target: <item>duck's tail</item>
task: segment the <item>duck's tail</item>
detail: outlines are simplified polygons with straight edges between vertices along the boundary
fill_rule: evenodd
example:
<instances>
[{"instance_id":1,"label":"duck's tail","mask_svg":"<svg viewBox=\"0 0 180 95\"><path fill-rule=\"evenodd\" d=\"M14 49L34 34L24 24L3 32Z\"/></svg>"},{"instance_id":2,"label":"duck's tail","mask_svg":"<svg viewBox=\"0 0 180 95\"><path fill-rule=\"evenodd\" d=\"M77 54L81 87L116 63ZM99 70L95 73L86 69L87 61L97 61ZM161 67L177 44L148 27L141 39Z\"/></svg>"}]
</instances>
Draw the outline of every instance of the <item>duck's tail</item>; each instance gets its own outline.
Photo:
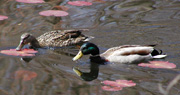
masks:
<instances>
[{"instance_id":1,"label":"duck's tail","mask_svg":"<svg viewBox=\"0 0 180 95\"><path fill-rule=\"evenodd\" d=\"M94 38L93 36L87 36L85 40L83 41L86 42L87 42Z\"/></svg>"},{"instance_id":2,"label":"duck's tail","mask_svg":"<svg viewBox=\"0 0 180 95\"><path fill-rule=\"evenodd\" d=\"M163 54L162 50L159 50L159 51L155 49L154 49L151 54L153 58L164 58L168 55L164 54Z\"/></svg>"}]
</instances>

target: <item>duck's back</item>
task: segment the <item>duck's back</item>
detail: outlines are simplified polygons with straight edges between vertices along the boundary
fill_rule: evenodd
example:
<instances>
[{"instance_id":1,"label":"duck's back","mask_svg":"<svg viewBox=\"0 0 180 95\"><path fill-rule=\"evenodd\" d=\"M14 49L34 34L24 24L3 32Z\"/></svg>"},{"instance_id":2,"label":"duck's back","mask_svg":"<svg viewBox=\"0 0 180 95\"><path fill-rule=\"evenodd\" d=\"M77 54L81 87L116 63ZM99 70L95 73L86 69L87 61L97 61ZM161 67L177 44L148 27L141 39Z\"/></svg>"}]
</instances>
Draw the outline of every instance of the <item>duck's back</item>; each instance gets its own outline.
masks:
<instances>
[{"instance_id":1,"label":"duck's back","mask_svg":"<svg viewBox=\"0 0 180 95\"><path fill-rule=\"evenodd\" d=\"M100 55L111 62L126 63L137 63L147 60L152 59L151 53L154 49L154 47L153 46L149 46L133 45L122 45L124 46L114 47L109 49L105 52L102 54Z\"/></svg>"},{"instance_id":2,"label":"duck's back","mask_svg":"<svg viewBox=\"0 0 180 95\"><path fill-rule=\"evenodd\" d=\"M56 47L60 47L72 45L79 44L85 42L88 37L82 34L81 35L81 31L85 31L83 30L61 30L63 31L59 30L57 30L53 31L47 32L37 38L38 42L39 42L40 46L45 46Z\"/></svg>"},{"instance_id":3,"label":"duck's back","mask_svg":"<svg viewBox=\"0 0 180 95\"><path fill-rule=\"evenodd\" d=\"M100 55L102 56L106 56L104 57L111 56L123 56L134 55L138 54L139 55L147 55L151 53L154 49L155 48L151 46L147 46L135 45L124 45L122 46L110 48L105 52L102 54Z\"/></svg>"}]
</instances>

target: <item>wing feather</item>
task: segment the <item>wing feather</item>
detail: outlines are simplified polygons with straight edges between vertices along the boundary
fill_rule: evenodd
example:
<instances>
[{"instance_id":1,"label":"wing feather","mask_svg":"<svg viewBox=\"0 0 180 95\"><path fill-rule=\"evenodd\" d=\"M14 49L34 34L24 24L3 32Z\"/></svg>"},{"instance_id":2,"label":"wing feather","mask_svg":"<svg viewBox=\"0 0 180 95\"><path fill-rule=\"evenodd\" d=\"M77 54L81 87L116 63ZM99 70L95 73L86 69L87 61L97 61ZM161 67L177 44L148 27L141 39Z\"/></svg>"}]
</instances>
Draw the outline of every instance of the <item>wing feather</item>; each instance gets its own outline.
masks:
<instances>
[{"instance_id":1,"label":"wing feather","mask_svg":"<svg viewBox=\"0 0 180 95\"><path fill-rule=\"evenodd\" d=\"M100 56L102 56L106 57L111 56L121 56L136 55L148 55L153 51L154 47L150 46L146 46L136 45L122 45L124 46L114 47L109 49Z\"/></svg>"}]
</instances>

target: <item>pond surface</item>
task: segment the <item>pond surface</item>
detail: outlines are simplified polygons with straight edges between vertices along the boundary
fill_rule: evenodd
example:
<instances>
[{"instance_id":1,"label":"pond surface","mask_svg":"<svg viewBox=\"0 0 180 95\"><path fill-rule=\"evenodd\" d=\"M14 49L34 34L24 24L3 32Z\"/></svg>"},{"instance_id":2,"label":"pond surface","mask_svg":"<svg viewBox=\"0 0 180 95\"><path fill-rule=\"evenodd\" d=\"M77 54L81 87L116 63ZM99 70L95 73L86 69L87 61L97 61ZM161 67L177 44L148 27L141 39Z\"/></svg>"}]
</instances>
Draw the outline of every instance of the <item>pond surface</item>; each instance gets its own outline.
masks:
<instances>
[{"instance_id":1,"label":"pond surface","mask_svg":"<svg viewBox=\"0 0 180 95\"><path fill-rule=\"evenodd\" d=\"M169 56L161 61L167 61L177 64L177 69L159 69L140 67L136 65L118 64L118 63L103 65L91 64L88 59L89 56L84 56L80 61L76 62L71 61L77 52L76 48L69 51L70 50L62 49L49 50L39 49L37 56L30 58L25 58L10 56L6 56L0 53L0 91L1 95L162 95L158 88L158 84L162 84L163 88L166 88L169 83L176 75L180 74L180 20L180 0L88 0L94 4L90 6L73 6L66 3L70 0L46 0L46 3L38 4L28 4L16 2L15 0L0 0L0 15L5 15L9 17L7 20L0 21L0 50L14 48L19 44L20 35L26 32L33 34L37 37L42 34L51 30L78 29L86 28L90 30L89 32L85 32L84 34L93 36L96 38L90 41L99 46L101 53L111 47L127 44L141 44L139 45L158 44L155 48L161 49ZM120 91L111 92L102 90L102 86L101 82L105 80L117 80L120 79L131 80L137 84L133 87L124 88ZM63 17L48 17L40 16L39 12L46 10L52 9L56 6L64 6L70 9L66 10L70 15ZM16 78L17 74L17 71L29 71L37 73L32 79L27 79L28 74L20 78ZM170 91L169 95L180 95L180 83L177 83ZM83 77L80 77L73 71L73 67L78 69L87 74ZM85 81L87 77L90 81Z\"/></svg>"}]
</instances>

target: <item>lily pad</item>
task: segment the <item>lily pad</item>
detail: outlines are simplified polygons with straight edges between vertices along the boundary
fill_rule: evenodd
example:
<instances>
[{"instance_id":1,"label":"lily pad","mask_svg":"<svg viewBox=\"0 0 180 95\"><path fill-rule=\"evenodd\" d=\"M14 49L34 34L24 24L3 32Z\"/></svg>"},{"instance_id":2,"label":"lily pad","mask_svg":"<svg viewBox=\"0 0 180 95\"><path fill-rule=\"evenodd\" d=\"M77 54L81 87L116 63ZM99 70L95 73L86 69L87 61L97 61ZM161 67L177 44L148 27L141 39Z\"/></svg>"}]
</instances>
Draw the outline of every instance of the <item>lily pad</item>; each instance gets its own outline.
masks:
<instances>
[{"instance_id":1,"label":"lily pad","mask_svg":"<svg viewBox=\"0 0 180 95\"><path fill-rule=\"evenodd\" d=\"M116 84L113 85L115 86L117 86L120 87L118 86L123 87L129 87L136 86L136 82L135 84L132 80L116 80Z\"/></svg>"},{"instance_id":2,"label":"lily pad","mask_svg":"<svg viewBox=\"0 0 180 95\"><path fill-rule=\"evenodd\" d=\"M16 0L17 2L26 3L44 3L44 0Z\"/></svg>"},{"instance_id":3,"label":"lily pad","mask_svg":"<svg viewBox=\"0 0 180 95\"><path fill-rule=\"evenodd\" d=\"M0 53L8 55L19 56L35 56L35 54L33 54L39 52L32 49L24 49L20 51L18 51L15 49L11 49L9 50L1 50Z\"/></svg>"},{"instance_id":4,"label":"lily pad","mask_svg":"<svg viewBox=\"0 0 180 95\"><path fill-rule=\"evenodd\" d=\"M69 5L78 6L89 6L93 4L91 2L79 1L69 1L68 3Z\"/></svg>"},{"instance_id":5,"label":"lily pad","mask_svg":"<svg viewBox=\"0 0 180 95\"><path fill-rule=\"evenodd\" d=\"M22 79L24 81L28 81L36 77L37 77L37 73L32 71L24 70L19 70L15 72L14 77L16 79Z\"/></svg>"},{"instance_id":6,"label":"lily pad","mask_svg":"<svg viewBox=\"0 0 180 95\"><path fill-rule=\"evenodd\" d=\"M9 18L6 16L0 15L0 20L4 20Z\"/></svg>"},{"instance_id":7,"label":"lily pad","mask_svg":"<svg viewBox=\"0 0 180 95\"><path fill-rule=\"evenodd\" d=\"M107 85L121 87L128 87L135 86L137 84L135 83L131 80L120 80L112 81L106 80L101 83L103 83Z\"/></svg>"},{"instance_id":8,"label":"lily pad","mask_svg":"<svg viewBox=\"0 0 180 95\"><path fill-rule=\"evenodd\" d=\"M153 68L165 68L169 69L176 68L176 65L174 63L170 63L167 61L151 61L148 63L141 63L137 65L139 66Z\"/></svg>"},{"instance_id":9,"label":"lily pad","mask_svg":"<svg viewBox=\"0 0 180 95\"><path fill-rule=\"evenodd\" d=\"M117 91L122 90L122 87L116 87L106 86L102 86L102 89L106 91Z\"/></svg>"},{"instance_id":10,"label":"lily pad","mask_svg":"<svg viewBox=\"0 0 180 95\"><path fill-rule=\"evenodd\" d=\"M56 17L67 16L69 14L67 12L58 10L45 10L47 11L43 11L39 12L40 15L45 16L55 16Z\"/></svg>"},{"instance_id":11,"label":"lily pad","mask_svg":"<svg viewBox=\"0 0 180 95\"><path fill-rule=\"evenodd\" d=\"M102 82L100 82L106 85L109 85L117 83L114 81L106 80Z\"/></svg>"},{"instance_id":12,"label":"lily pad","mask_svg":"<svg viewBox=\"0 0 180 95\"><path fill-rule=\"evenodd\" d=\"M114 81L106 80L100 83L106 84L104 85L106 86L102 86L102 89L108 91L118 91L123 89L123 87L131 87L136 85L136 83L135 83L131 80L118 80Z\"/></svg>"}]
</instances>

